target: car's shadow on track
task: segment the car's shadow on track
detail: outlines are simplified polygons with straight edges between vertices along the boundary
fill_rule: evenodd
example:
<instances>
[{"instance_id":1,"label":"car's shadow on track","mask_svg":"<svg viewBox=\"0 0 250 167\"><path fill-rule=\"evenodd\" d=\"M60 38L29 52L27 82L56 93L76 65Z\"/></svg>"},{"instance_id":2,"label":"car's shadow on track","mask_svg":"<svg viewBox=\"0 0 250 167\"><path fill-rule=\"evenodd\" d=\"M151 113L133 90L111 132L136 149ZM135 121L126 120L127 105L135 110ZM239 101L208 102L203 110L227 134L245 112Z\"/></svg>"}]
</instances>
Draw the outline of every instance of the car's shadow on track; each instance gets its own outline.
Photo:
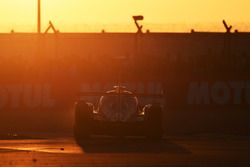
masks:
<instances>
[{"instance_id":1,"label":"car's shadow on track","mask_svg":"<svg viewBox=\"0 0 250 167\"><path fill-rule=\"evenodd\" d=\"M90 138L92 139L84 140L80 140L76 141L77 143L82 149L85 153L179 153L188 154L191 152L190 151L178 145L167 140L163 139L159 141L148 140L144 138Z\"/></svg>"}]
</instances>

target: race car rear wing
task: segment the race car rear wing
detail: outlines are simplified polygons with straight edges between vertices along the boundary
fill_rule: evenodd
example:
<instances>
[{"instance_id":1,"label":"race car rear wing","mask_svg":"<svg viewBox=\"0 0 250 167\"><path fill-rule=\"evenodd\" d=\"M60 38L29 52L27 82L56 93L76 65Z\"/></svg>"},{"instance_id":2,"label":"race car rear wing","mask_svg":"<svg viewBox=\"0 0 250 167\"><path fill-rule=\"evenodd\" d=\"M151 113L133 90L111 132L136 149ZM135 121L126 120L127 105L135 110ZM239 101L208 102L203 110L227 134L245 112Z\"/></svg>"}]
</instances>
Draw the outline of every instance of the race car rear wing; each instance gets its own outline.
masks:
<instances>
[{"instance_id":1,"label":"race car rear wing","mask_svg":"<svg viewBox=\"0 0 250 167\"><path fill-rule=\"evenodd\" d=\"M128 96L143 97L158 98L162 98L164 97L164 93L160 94L155 94L139 93L130 93L132 94L126 93L118 93L102 92L80 92L79 91L78 96L83 97L89 97L87 96L91 97L90 96L94 97L109 96L114 96L119 95L124 96Z\"/></svg>"}]
</instances>

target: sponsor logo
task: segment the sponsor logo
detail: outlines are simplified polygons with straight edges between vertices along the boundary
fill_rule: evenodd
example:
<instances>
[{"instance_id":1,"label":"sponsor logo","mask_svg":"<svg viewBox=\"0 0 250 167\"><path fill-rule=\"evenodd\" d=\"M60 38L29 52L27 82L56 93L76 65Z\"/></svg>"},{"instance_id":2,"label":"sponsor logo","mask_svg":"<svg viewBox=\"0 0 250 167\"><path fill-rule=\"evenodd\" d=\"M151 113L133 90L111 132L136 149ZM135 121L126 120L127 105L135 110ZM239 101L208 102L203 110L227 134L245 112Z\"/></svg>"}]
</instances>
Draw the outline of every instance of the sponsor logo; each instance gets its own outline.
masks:
<instances>
[{"instance_id":1,"label":"sponsor logo","mask_svg":"<svg viewBox=\"0 0 250 167\"><path fill-rule=\"evenodd\" d=\"M11 85L0 85L0 109L12 109L16 110L21 109L45 109L59 107L60 103L55 103L61 98L53 97L51 93L52 89L52 85L46 84L15 84ZM147 95L148 94L161 94L163 89L162 84L160 83L125 83L121 85L128 87L126 88L133 92ZM105 84L99 83L83 83L80 87L80 92L98 92L102 93L112 89L115 83L109 83ZM148 96L150 97L144 96L146 97L139 98L141 104L146 104L154 102L161 102L164 100L155 98ZM94 96L82 97L86 101L95 103L100 97L99 95L95 97ZM73 105L74 100L77 100L71 98L73 97L68 97L67 101ZM78 92L74 92L77 96Z\"/></svg>"},{"instance_id":2,"label":"sponsor logo","mask_svg":"<svg viewBox=\"0 0 250 167\"><path fill-rule=\"evenodd\" d=\"M49 85L36 84L38 85L0 85L0 109L7 108L15 109L22 108L27 108L31 109L40 108L49 108L54 106L54 100L51 98L50 87Z\"/></svg>"},{"instance_id":3,"label":"sponsor logo","mask_svg":"<svg viewBox=\"0 0 250 167\"><path fill-rule=\"evenodd\" d=\"M126 87L129 91L131 91L136 94L141 94L146 96L138 96L140 104L145 105L143 104L155 103L159 103L163 104L164 103L164 99L160 97L161 98L158 98L154 96L149 96L152 95L162 95L164 88L163 90L163 85L159 82L150 82L142 83L144 82L140 82L136 83L121 83L121 85ZM81 85L81 91L84 95L84 92L98 92L103 93L109 90L113 90L113 86L117 85L117 83L108 83L104 84L102 83L98 83L90 84L86 83ZM94 103L100 98L99 95L97 96L82 96L81 99Z\"/></svg>"},{"instance_id":4,"label":"sponsor logo","mask_svg":"<svg viewBox=\"0 0 250 167\"><path fill-rule=\"evenodd\" d=\"M250 82L248 81L235 81L225 82L219 81L211 84L207 82L194 82L190 83L188 93L188 98L187 100L188 104L193 105L208 105L212 104L223 105L233 104L237 105L244 104L250 104Z\"/></svg>"}]
</instances>

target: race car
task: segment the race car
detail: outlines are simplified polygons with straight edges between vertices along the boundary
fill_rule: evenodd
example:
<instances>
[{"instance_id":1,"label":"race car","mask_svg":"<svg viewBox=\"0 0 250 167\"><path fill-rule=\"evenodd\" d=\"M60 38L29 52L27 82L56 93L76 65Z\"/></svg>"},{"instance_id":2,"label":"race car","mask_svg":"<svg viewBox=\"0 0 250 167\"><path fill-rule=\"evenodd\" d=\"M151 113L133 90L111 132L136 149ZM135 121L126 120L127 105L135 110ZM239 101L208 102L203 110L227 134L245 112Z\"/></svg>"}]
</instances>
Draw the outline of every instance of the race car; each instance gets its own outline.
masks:
<instances>
[{"instance_id":1,"label":"race car","mask_svg":"<svg viewBox=\"0 0 250 167\"><path fill-rule=\"evenodd\" d=\"M133 93L122 86L115 86L113 90L108 91L102 94L98 101L96 107L94 104L81 100L77 101L75 105L75 114L74 135L77 140L87 139L93 135L99 135L122 136L144 136L148 138L155 139L161 139L163 131L162 128L162 110L161 105L157 104L148 104L143 107L140 107L138 97Z\"/></svg>"}]
</instances>

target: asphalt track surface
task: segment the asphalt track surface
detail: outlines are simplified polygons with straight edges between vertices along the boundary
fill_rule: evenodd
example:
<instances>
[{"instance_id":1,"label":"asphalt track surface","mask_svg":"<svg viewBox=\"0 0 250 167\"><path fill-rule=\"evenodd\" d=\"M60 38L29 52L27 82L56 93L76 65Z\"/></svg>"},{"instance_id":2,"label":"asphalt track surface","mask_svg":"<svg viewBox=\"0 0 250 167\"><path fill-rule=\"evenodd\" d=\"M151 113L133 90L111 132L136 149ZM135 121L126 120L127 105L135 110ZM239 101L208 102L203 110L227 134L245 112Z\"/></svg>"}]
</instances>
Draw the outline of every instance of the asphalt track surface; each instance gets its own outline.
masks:
<instances>
[{"instance_id":1,"label":"asphalt track surface","mask_svg":"<svg viewBox=\"0 0 250 167\"><path fill-rule=\"evenodd\" d=\"M194 135L192 136L166 137L161 141L149 141L142 138L120 138L96 137L91 140L78 143L71 137L52 137L41 139L24 139L0 140L0 166L3 167L13 166L18 167L72 167L95 166L138 166L142 167L169 166L179 167L190 166L234 166L250 166L250 137L207 135Z\"/></svg>"}]
</instances>

